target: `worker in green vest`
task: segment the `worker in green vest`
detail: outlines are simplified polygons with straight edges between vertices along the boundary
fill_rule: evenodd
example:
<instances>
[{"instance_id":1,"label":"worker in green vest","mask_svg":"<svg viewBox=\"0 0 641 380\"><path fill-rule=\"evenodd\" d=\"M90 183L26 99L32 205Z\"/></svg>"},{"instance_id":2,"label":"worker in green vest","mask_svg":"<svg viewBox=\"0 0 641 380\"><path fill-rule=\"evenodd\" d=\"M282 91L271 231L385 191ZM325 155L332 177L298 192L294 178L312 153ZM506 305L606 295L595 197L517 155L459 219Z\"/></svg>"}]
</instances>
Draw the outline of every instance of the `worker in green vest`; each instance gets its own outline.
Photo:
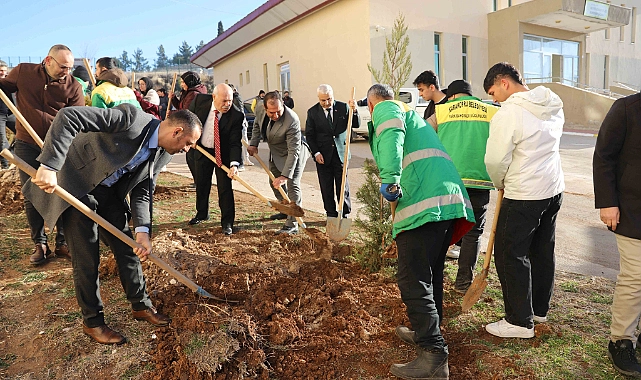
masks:
<instances>
[{"instance_id":1,"label":"worker in green vest","mask_svg":"<svg viewBox=\"0 0 641 380\"><path fill-rule=\"evenodd\" d=\"M446 251L450 244L459 240L474 224L473 211L467 192L455 167L433 129L413 110L402 102L393 100L393 90L387 85L375 84L368 90L367 99L372 121L368 123L371 150L379 170L382 184L379 192L390 202L398 202L392 232L398 248L398 266L397 281L413 331L403 325L396 328L397 335L404 341L417 347L418 358L409 363L392 365L390 370L395 376L406 379L445 379L449 378L448 359L448 348L439 327L442 316L443 284L443 271Z\"/></svg>"},{"instance_id":2,"label":"worker in green vest","mask_svg":"<svg viewBox=\"0 0 641 380\"><path fill-rule=\"evenodd\" d=\"M490 120L498 110L496 106L482 102L479 98L473 97L471 85L463 80L455 80L448 86L447 95L448 99L446 103L437 105L435 114L428 119L428 123L437 131L438 136L450 156L462 179L468 193L474 212L476 223L474 227L456 244L460 246L460 253L458 257L458 269L454 287L457 292L464 294L471 285L479 252L480 240L483 233L490 196L490 191L494 187L485 166L484 159L489 131Z\"/></svg>"}]
</instances>

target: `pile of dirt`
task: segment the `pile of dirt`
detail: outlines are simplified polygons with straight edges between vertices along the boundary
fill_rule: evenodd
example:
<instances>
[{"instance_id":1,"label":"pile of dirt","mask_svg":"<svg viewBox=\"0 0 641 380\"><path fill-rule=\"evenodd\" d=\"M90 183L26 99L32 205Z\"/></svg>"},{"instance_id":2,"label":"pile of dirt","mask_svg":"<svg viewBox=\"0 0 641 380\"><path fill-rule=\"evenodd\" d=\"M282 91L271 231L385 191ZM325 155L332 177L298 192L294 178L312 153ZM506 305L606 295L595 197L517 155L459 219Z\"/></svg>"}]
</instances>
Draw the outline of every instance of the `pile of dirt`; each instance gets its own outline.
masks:
<instances>
[{"instance_id":1,"label":"pile of dirt","mask_svg":"<svg viewBox=\"0 0 641 380\"><path fill-rule=\"evenodd\" d=\"M0 171L0 215L11 215L20 212L24 209L23 198L21 191L20 181L17 169L13 169Z\"/></svg>"}]
</instances>

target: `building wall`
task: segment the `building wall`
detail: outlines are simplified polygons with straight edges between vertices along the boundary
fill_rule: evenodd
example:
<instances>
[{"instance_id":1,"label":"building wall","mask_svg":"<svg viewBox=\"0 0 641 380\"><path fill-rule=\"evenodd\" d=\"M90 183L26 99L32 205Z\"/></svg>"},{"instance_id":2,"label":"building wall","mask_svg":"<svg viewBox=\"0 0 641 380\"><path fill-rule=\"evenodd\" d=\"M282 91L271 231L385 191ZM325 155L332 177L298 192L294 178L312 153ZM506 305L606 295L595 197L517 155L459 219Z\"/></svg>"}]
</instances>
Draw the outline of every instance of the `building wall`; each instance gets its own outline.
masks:
<instances>
[{"instance_id":1,"label":"building wall","mask_svg":"<svg viewBox=\"0 0 641 380\"><path fill-rule=\"evenodd\" d=\"M237 86L243 98L247 99L257 95L260 89L267 91L279 89L280 64L289 62L291 75L291 94L295 102L294 110L298 115L304 128L307 109L318 102L316 91L319 84L328 83L334 88L334 98L345 101L349 98L351 89L354 85L359 93L368 90L371 80L366 65L370 61L369 40L369 6L367 0L351 0L336 2L302 19L214 66L214 74L217 82L227 81ZM266 63L269 85L265 85L263 74L263 67ZM246 71L250 71L250 82L246 83ZM243 84L239 83L239 73L243 73Z\"/></svg>"},{"instance_id":2,"label":"building wall","mask_svg":"<svg viewBox=\"0 0 641 380\"><path fill-rule=\"evenodd\" d=\"M620 5L633 9L633 15L628 26L623 27L623 35L620 28L610 28L609 33L609 38L606 38L606 31L591 32L586 39L586 51L589 55L590 76L588 84L599 88L608 88L617 81L632 85L638 89L641 85L641 50L641 34L641 21L634 14L641 10L641 0L626 0L622 2L612 1L612 4ZM605 56L609 56L609 78L604 85L604 74ZM633 29L636 34L633 38ZM632 28L635 23L637 28Z\"/></svg>"},{"instance_id":3,"label":"building wall","mask_svg":"<svg viewBox=\"0 0 641 380\"><path fill-rule=\"evenodd\" d=\"M394 21L400 13L404 14L410 40L409 50L412 55L413 68L405 87L411 87L414 80L423 70L434 70L434 33L441 33L441 70L440 78L442 87L446 87L454 80L462 78L462 36L468 36L468 81L472 82L474 94L483 97L482 83L487 69L487 13L492 12L492 0L473 1L463 0L417 2L410 0L370 0L371 63L374 68L381 69L386 36L391 34ZM375 82L373 76L370 81Z\"/></svg>"}]
</instances>

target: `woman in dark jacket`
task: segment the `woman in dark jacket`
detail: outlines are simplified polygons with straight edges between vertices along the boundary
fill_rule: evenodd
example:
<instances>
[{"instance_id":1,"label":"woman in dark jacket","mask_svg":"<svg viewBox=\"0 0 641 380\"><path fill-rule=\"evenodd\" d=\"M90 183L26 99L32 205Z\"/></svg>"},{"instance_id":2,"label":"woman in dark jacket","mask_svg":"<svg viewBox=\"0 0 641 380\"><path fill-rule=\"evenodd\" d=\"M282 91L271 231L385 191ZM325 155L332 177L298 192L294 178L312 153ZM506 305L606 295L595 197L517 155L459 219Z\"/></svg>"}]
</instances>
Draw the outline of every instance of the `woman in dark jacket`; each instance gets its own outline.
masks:
<instances>
[{"instance_id":1,"label":"woman in dark jacket","mask_svg":"<svg viewBox=\"0 0 641 380\"><path fill-rule=\"evenodd\" d=\"M196 72L188 71L181 75L181 90L179 99L176 97L172 89L170 89L169 98L172 106L179 110L184 109L188 109L191 103L198 93L207 94L207 89L201 82L199 75Z\"/></svg>"}]
</instances>

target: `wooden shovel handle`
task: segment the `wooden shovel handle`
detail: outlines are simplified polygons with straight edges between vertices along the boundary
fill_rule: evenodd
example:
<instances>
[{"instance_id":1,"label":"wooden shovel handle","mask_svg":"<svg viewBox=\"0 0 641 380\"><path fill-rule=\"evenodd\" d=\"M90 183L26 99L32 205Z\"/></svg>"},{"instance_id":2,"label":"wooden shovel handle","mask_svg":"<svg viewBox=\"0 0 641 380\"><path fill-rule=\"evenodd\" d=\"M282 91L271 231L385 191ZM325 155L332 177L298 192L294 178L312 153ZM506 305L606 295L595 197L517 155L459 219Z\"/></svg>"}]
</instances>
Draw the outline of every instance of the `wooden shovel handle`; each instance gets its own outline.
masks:
<instances>
[{"instance_id":1,"label":"wooden shovel handle","mask_svg":"<svg viewBox=\"0 0 641 380\"><path fill-rule=\"evenodd\" d=\"M276 179L274 175L261 158L260 158L257 153L254 157L255 158L256 158L259 163L268 175L272 182ZM279 192L287 202L291 202L291 201L287 194L282 187L283 186L279 186L278 189ZM305 224L302 219L301 217L296 217L296 219L300 225L304 228L306 228ZM250 145L245 141L241 139L241 141L246 148Z\"/></svg>"},{"instance_id":2,"label":"wooden shovel handle","mask_svg":"<svg viewBox=\"0 0 641 380\"><path fill-rule=\"evenodd\" d=\"M495 236L498 222L498 218L500 213L501 205L504 194L504 189L498 190L498 194L496 202L495 211L492 225L492 229L490 234L488 243L484 262L483 267L483 271L487 271L489 268L491 257L492 256L495 239Z\"/></svg>"},{"instance_id":3,"label":"wooden shovel handle","mask_svg":"<svg viewBox=\"0 0 641 380\"><path fill-rule=\"evenodd\" d=\"M341 186L339 203L338 210L338 219L343 217L342 213L343 209L344 199L345 185L348 165L349 151L350 146L352 125L353 117L353 109L348 105L349 110L348 117L346 133L346 140L344 157L343 162L343 167L341 179ZM354 101L355 95L355 87L352 87L351 100Z\"/></svg>"},{"instance_id":4,"label":"wooden shovel handle","mask_svg":"<svg viewBox=\"0 0 641 380\"><path fill-rule=\"evenodd\" d=\"M135 90L135 73L136 72L132 71L131 84L131 89L134 90Z\"/></svg>"},{"instance_id":5,"label":"wooden shovel handle","mask_svg":"<svg viewBox=\"0 0 641 380\"><path fill-rule=\"evenodd\" d=\"M3 90L0 89L0 97L7 106L12 112L18 120L27 131L34 140L39 147L42 148L43 144L42 140L33 129L14 104L10 100Z\"/></svg>"},{"instance_id":6,"label":"wooden shovel handle","mask_svg":"<svg viewBox=\"0 0 641 380\"><path fill-rule=\"evenodd\" d=\"M85 67L88 72L90 80L94 88L96 87L96 80L94 76L94 74L91 70L91 67L88 59L87 58L83 58L83 63Z\"/></svg>"},{"instance_id":7,"label":"wooden shovel handle","mask_svg":"<svg viewBox=\"0 0 641 380\"><path fill-rule=\"evenodd\" d=\"M60 186L56 186L53 192L95 222L100 226L132 248L144 248L143 246L124 233L88 207ZM157 265L194 291L196 292L200 287L188 278L152 253L148 257L150 261ZM30 176L35 178L37 172L35 169L18 157L13 155L9 150L4 149L0 154L14 164L21 170Z\"/></svg>"},{"instance_id":8,"label":"wooden shovel handle","mask_svg":"<svg viewBox=\"0 0 641 380\"><path fill-rule=\"evenodd\" d=\"M175 86L177 79L177 73L174 73L173 75L173 79L171 87L169 91L174 92ZM170 112L171 108L171 99L168 99L168 104L166 113L165 118L169 117Z\"/></svg>"},{"instance_id":9,"label":"wooden shovel handle","mask_svg":"<svg viewBox=\"0 0 641 380\"><path fill-rule=\"evenodd\" d=\"M265 197L256 190L244 180L238 176L234 176L233 180L236 180L244 186L260 199L265 202L271 207L272 207L271 201ZM214 156L213 156L202 147L196 144L196 149L208 158L227 173L231 171L224 165L219 165L216 160Z\"/></svg>"}]
</instances>

